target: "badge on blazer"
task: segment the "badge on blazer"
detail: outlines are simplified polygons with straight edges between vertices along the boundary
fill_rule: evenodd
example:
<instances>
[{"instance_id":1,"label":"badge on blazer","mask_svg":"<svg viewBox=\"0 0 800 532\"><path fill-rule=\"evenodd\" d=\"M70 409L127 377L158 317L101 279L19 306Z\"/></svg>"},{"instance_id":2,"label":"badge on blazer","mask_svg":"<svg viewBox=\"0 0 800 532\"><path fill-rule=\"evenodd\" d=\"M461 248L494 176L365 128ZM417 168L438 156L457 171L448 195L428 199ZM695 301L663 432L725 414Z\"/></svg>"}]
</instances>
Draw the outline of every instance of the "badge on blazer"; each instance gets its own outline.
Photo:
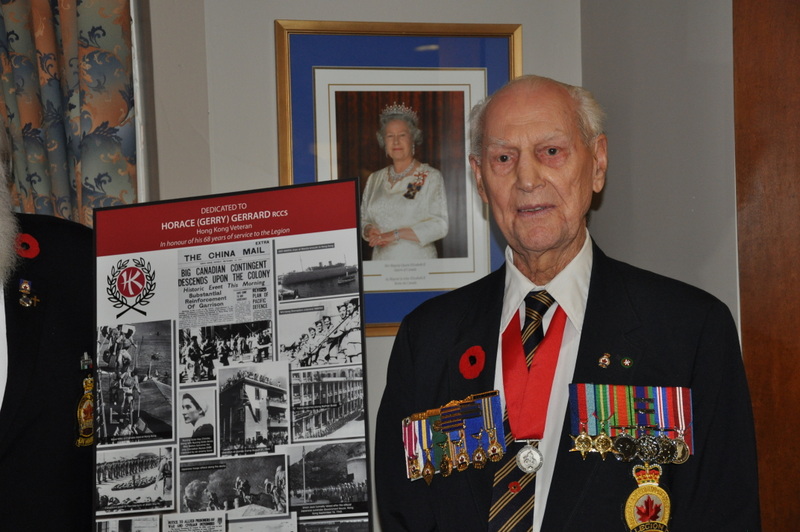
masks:
<instances>
[{"instance_id":1,"label":"badge on blazer","mask_svg":"<svg viewBox=\"0 0 800 532\"><path fill-rule=\"evenodd\" d=\"M23 307L27 307L36 306L40 301L37 295L32 295L32 284L30 280L24 279L19 279L19 291L21 295L19 302Z\"/></svg>"},{"instance_id":2,"label":"badge on blazer","mask_svg":"<svg viewBox=\"0 0 800 532\"><path fill-rule=\"evenodd\" d=\"M660 466L656 464L652 465L646 464L633 466L632 473L638 485L629 496L626 503L624 513L626 524L631 532L646 532L653 531L668 532L667 526L670 515L670 498L666 491L658 485L662 470Z\"/></svg>"},{"instance_id":3,"label":"badge on blazer","mask_svg":"<svg viewBox=\"0 0 800 532\"><path fill-rule=\"evenodd\" d=\"M77 410L78 430L78 437L75 443L77 447L91 446L94 442L94 401L93 397L94 379L90 374L83 381L84 392L78 404Z\"/></svg>"}]
</instances>

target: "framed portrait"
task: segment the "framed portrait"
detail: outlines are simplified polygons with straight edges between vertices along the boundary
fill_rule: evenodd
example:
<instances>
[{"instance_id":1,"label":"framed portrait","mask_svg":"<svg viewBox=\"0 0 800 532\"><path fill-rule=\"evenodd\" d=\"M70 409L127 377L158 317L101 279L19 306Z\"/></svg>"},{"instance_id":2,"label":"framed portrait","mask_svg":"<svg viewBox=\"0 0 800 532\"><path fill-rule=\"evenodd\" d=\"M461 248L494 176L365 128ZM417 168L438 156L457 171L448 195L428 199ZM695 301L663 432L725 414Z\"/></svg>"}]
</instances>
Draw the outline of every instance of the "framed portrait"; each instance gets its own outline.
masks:
<instances>
[{"instance_id":1,"label":"framed portrait","mask_svg":"<svg viewBox=\"0 0 800 532\"><path fill-rule=\"evenodd\" d=\"M300 21L275 20L279 135L280 183L286 185L357 177L361 187L362 239L360 254L363 263L364 315L367 336L394 335L403 316L425 300L481 278L503 262L502 249L492 236L489 215L475 189L469 165L469 114L472 107L521 72L521 24L433 24ZM414 160L419 162L408 176L393 175L392 183L387 184L393 156L385 147L382 115L388 108L413 116L421 136L412 145ZM404 248L392 241L371 246L364 230L377 225L383 233L413 226L422 246Z\"/></svg>"}]
</instances>

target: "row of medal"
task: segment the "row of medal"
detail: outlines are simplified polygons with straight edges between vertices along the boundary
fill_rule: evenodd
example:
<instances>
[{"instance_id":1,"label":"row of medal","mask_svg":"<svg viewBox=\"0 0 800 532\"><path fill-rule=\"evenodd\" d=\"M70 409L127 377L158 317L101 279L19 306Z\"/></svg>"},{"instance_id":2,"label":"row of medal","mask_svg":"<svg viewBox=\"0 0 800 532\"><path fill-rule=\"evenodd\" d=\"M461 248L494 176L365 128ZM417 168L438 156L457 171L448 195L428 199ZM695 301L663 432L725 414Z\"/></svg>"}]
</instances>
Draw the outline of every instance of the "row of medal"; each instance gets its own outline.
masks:
<instances>
[{"instance_id":1,"label":"row of medal","mask_svg":"<svg viewBox=\"0 0 800 532\"><path fill-rule=\"evenodd\" d=\"M574 443L573 452L580 452L584 460L588 453L599 453L604 460L609 452L619 460L628 462L637 458L647 463L668 464L682 464L692 455L692 413L691 392L689 388L576 383L569 386L570 403L571 435Z\"/></svg>"},{"instance_id":2,"label":"row of medal","mask_svg":"<svg viewBox=\"0 0 800 532\"><path fill-rule=\"evenodd\" d=\"M503 415L497 390L471 396L461 401L453 401L442 407L415 414L403 420L403 437L406 459L407 477L412 480L424 479L429 485L437 471L445 478L455 471L466 471L470 466L481 470L488 461L498 462L505 453L505 434L502 421Z\"/></svg>"},{"instance_id":3,"label":"row of medal","mask_svg":"<svg viewBox=\"0 0 800 532\"><path fill-rule=\"evenodd\" d=\"M683 464L692 453L692 417L691 392L687 388L596 384L570 384L571 435L574 445L571 451L581 453L583 460L589 453L598 453L604 460L610 452L619 460L629 462L635 459L654 464ZM414 414L402 420L407 476L410 480L425 479L429 484L437 471L445 477L456 471L465 471L471 466L480 470L489 461L499 461L506 451L500 399L497 390L471 396L459 401L453 401L439 408ZM535 446L528 444L518 453L517 462L522 471L535 472L541 464L541 456Z\"/></svg>"},{"instance_id":4,"label":"row of medal","mask_svg":"<svg viewBox=\"0 0 800 532\"><path fill-rule=\"evenodd\" d=\"M687 461L691 453L690 449L682 433L673 428L658 428L626 427L613 438L603 430L595 436L591 436L584 430L577 435L571 435L574 445L570 452L580 452L584 460L589 453L599 453L604 461L609 452L620 461L629 462L637 458L647 463L662 464L681 464ZM675 433L677 437L671 438L667 433Z\"/></svg>"}]
</instances>

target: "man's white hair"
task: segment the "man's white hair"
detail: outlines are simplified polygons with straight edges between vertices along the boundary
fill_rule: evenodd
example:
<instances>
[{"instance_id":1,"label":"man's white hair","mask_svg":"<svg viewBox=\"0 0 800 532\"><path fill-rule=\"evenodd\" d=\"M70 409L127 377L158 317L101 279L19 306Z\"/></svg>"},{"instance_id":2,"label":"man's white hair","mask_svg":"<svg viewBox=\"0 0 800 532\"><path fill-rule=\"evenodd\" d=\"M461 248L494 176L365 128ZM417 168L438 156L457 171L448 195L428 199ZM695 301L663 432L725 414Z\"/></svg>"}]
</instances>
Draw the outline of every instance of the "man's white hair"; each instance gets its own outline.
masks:
<instances>
[{"instance_id":1,"label":"man's white hair","mask_svg":"<svg viewBox=\"0 0 800 532\"><path fill-rule=\"evenodd\" d=\"M589 146L594 139L604 132L604 125L605 113L592 94L584 88L567 84L545 77L533 75L525 75L510 81L496 92L474 106L471 112L469 120L470 126L470 154L480 160L482 155L485 114L489 104L494 97L510 87L520 84L526 84L533 88L547 84L562 87L571 97L575 105L575 118L585 146Z\"/></svg>"}]
</instances>

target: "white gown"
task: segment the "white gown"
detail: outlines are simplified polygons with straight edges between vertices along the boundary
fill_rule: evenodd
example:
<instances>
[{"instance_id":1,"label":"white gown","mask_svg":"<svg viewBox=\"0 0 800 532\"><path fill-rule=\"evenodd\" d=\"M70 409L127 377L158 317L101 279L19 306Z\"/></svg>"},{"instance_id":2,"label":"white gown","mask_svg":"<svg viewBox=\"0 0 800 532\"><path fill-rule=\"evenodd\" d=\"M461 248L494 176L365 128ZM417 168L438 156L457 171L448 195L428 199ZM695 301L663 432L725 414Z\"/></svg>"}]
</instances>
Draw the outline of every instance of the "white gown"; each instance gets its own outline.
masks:
<instances>
[{"instance_id":1,"label":"white gown","mask_svg":"<svg viewBox=\"0 0 800 532\"><path fill-rule=\"evenodd\" d=\"M365 227L369 225L375 226L383 233L406 227L412 228L420 242L401 239L385 246L373 248L372 260L397 260L438 258L434 242L446 236L448 229L448 213L443 179L440 171L422 162L416 171L397 182L392 187L388 178L389 172L388 167L375 172L369 176L362 198L361 211L361 235L365 238Z\"/></svg>"}]
</instances>

